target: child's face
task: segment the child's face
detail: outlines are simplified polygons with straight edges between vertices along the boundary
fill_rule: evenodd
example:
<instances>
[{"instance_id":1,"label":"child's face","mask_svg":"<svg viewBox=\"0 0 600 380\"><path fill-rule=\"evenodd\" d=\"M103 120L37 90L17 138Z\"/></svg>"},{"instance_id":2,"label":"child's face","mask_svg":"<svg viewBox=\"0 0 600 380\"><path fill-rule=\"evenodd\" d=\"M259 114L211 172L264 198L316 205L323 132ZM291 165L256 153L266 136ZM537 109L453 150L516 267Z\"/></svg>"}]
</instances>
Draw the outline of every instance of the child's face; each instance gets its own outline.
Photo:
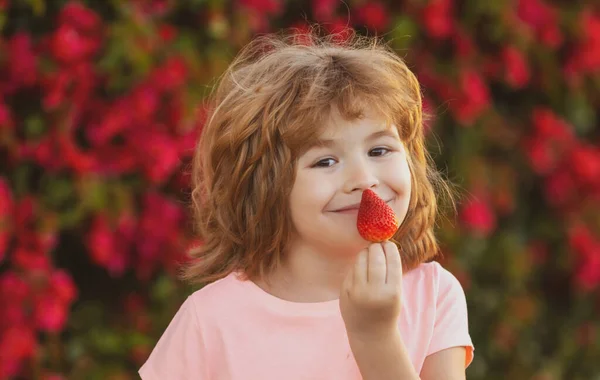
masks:
<instances>
[{"instance_id":1,"label":"child's face","mask_svg":"<svg viewBox=\"0 0 600 380\"><path fill-rule=\"evenodd\" d=\"M369 117L350 122L335 116L319 138L326 143L321 146L317 145L298 158L296 178L290 197L291 217L300 240L316 248L351 254L356 253L368 244L359 234L356 226L358 210L363 190L369 188L373 190L392 207L400 221L404 221L408 208L411 191L411 177L407 159L407 153L395 127L386 128L384 121Z\"/></svg>"}]
</instances>

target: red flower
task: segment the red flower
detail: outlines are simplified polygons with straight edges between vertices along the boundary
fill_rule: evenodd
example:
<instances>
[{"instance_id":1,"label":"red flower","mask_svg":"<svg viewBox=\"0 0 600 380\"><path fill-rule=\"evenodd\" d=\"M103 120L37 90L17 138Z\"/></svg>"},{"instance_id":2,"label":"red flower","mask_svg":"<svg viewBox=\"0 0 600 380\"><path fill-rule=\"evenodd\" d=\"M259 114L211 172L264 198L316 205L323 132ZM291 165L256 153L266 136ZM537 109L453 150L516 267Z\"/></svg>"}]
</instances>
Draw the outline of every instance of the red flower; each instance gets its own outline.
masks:
<instances>
[{"instance_id":1,"label":"red flower","mask_svg":"<svg viewBox=\"0 0 600 380\"><path fill-rule=\"evenodd\" d=\"M14 123L12 113L8 106L1 100L0 101L0 137L2 129L13 130L14 126Z\"/></svg>"},{"instance_id":2,"label":"red flower","mask_svg":"<svg viewBox=\"0 0 600 380\"><path fill-rule=\"evenodd\" d=\"M63 155L65 163L77 173L82 174L90 171L95 165L95 160L93 156L82 152L73 140L73 138L63 134L58 137L58 142L59 148Z\"/></svg>"},{"instance_id":3,"label":"red flower","mask_svg":"<svg viewBox=\"0 0 600 380\"><path fill-rule=\"evenodd\" d=\"M541 0L519 0L517 13L518 17L530 27L537 36L539 40L547 46L552 48L556 48L561 44L563 39L561 31L558 28L557 12L554 8L545 3Z\"/></svg>"},{"instance_id":4,"label":"red flower","mask_svg":"<svg viewBox=\"0 0 600 380\"><path fill-rule=\"evenodd\" d=\"M37 70L37 66L38 60L34 51L30 35L22 32L18 32L9 40L7 49L8 57L6 68L7 83L3 85L5 91L9 93L21 87L28 87L32 86L36 83L38 75Z\"/></svg>"},{"instance_id":5,"label":"red flower","mask_svg":"<svg viewBox=\"0 0 600 380\"><path fill-rule=\"evenodd\" d=\"M467 124L473 123L483 112L487 110L490 104L490 95L487 85L482 78L477 72L470 70L462 70L460 77L460 83L458 99L453 103L451 103L451 108L458 121Z\"/></svg>"},{"instance_id":6,"label":"red flower","mask_svg":"<svg viewBox=\"0 0 600 380\"><path fill-rule=\"evenodd\" d=\"M34 311L34 315L36 326L43 331L52 332L59 332L64 329L68 314L67 311L67 304L63 302L57 297L50 295L44 295L35 299Z\"/></svg>"},{"instance_id":7,"label":"red flower","mask_svg":"<svg viewBox=\"0 0 600 380\"><path fill-rule=\"evenodd\" d=\"M274 15L279 14L282 10L282 2L279 0L239 0L241 5L246 8L256 11L260 15Z\"/></svg>"},{"instance_id":8,"label":"red flower","mask_svg":"<svg viewBox=\"0 0 600 380\"><path fill-rule=\"evenodd\" d=\"M163 183L174 171L180 164L179 152L177 142L171 137L165 133L156 130L139 133L135 133L131 135L132 140L135 141L135 146L140 164L142 166L147 177L151 182L156 184Z\"/></svg>"},{"instance_id":9,"label":"red flower","mask_svg":"<svg viewBox=\"0 0 600 380\"><path fill-rule=\"evenodd\" d=\"M381 2L370 1L363 4L363 5L356 9L354 13L356 22L363 24L368 28L375 31L382 31L386 29L389 23L389 13Z\"/></svg>"},{"instance_id":10,"label":"red flower","mask_svg":"<svg viewBox=\"0 0 600 380\"><path fill-rule=\"evenodd\" d=\"M476 51L475 45L470 34L466 33L463 29L457 29L453 36L453 40L455 47L457 55L462 58L473 56Z\"/></svg>"},{"instance_id":11,"label":"red flower","mask_svg":"<svg viewBox=\"0 0 600 380\"><path fill-rule=\"evenodd\" d=\"M564 68L565 74L571 82L576 82L580 80L580 76L584 74L598 72L600 69L600 15L596 15L589 11L583 11L580 16L579 24L581 27L581 41L575 47L573 54L568 60Z\"/></svg>"},{"instance_id":12,"label":"red flower","mask_svg":"<svg viewBox=\"0 0 600 380\"><path fill-rule=\"evenodd\" d=\"M150 122L158 108L160 101L160 95L156 89L150 85L145 85L137 88L132 95L130 104L132 108L133 116L137 122Z\"/></svg>"},{"instance_id":13,"label":"red flower","mask_svg":"<svg viewBox=\"0 0 600 380\"><path fill-rule=\"evenodd\" d=\"M56 296L59 301L65 304L71 304L77 296L77 289L70 275L66 271L62 270L56 270L51 275L49 284L52 294Z\"/></svg>"},{"instance_id":14,"label":"red flower","mask_svg":"<svg viewBox=\"0 0 600 380\"><path fill-rule=\"evenodd\" d=\"M532 169L538 174L542 175L547 174L553 170L556 166L556 158L549 146L540 138L536 136L528 139L523 144L525 153L529 160Z\"/></svg>"},{"instance_id":15,"label":"red flower","mask_svg":"<svg viewBox=\"0 0 600 380\"><path fill-rule=\"evenodd\" d=\"M503 48L502 57L504 63L506 80L513 88L521 88L528 84L530 77L529 68L524 56L515 47L510 46Z\"/></svg>"},{"instance_id":16,"label":"red flower","mask_svg":"<svg viewBox=\"0 0 600 380\"><path fill-rule=\"evenodd\" d=\"M568 233L568 240L570 247L580 254L585 256L592 252L598 244L597 240L586 226L581 224L579 224L569 228Z\"/></svg>"},{"instance_id":17,"label":"red flower","mask_svg":"<svg viewBox=\"0 0 600 380\"><path fill-rule=\"evenodd\" d=\"M118 248L113 229L111 227L107 219L104 215L99 215L93 221L87 237L87 246L91 254L92 261L102 267L106 267L111 257L116 251Z\"/></svg>"},{"instance_id":18,"label":"red flower","mask_svg":"<svg viewBox=\"0 0 600 380\"><path fill-rule=\"evenodd\" d=\"M163 24L159 26L158 33L162 41L166 43L171 42L177 35L177 30L174 26L167 24Z\"/></svg>"},{"instance_id":19,"label":"red flower","mask_svg":"<svg viewBox=\"0 0 600 380\"><path fill-rule=\"evenodd\" d=\"M553 173L545 180L545 193L547 201L552 205L559 207L569 204L574 198L576 194L576 189L575 182L570 174L568 170L561 170Z\"/></svg>"},{"instance_id":20,"label":"red flower","mask_svg":"<svg viewBox=\"0 0 600 380\"><path fill-rule=\"evenodd\" d=\"M570 157L570 166L576 179L583 184L596 184L600 183L600 151L595 147L587 145L581 145L572 151Z\"/></svg>"},{"instance_id":21,"label":"red flower","mask_svg":"<svg viewBox=\"0 0 600 380\"><path fill-rule=\"evenodd\" d=\"M145 195L144 200L144 208L140 220L136 244L139 258L136 268L140 277L145 278L155 270L159 262L168 261L170 254L171 246L179 240L180 232L180 224L183 219L184 215L182 208L176 203L160 194L152 192Z\"/></svg>"},{"instance_id":22,"label":"red flower","mask_svg":"<svg viewBox=\"0 0 600 380\"><path fill-rule=\"evenodd\" d=\"M580 264L575 274L577 284L585 291L592 291L600 286L600 245L596 245L593 250L593 251L582 257Z\"/></svg>"},{"instance_id":23,"label":"red flower","mask_svg":"<svg viewBox=\"0 0 600 380\"><path fill-rule=\"evenodd\" d=\"M0 177L0 264L3 260L12 234L12 230L11 226L13 221L14 204L11 190L8 184L3 177Z\"/></svg>"},{"instance_id":24,"label":"red flower","mask_svg":"<svg viewBox=\"0 0 600 380\"><path fill-rule=\"evenodd\" d=\"M12 271L6 271L0 278L0 301L9 304L21 304L31 293L31 287L18 275Z\"/></svg>"},{"instance_id":25,"label":"red flower","mask_svg":"<svg viewBox=\"0 0 600 380\"><path fill-rule=\"evenodd\" d=\"M450 37L454 30L453 11L453 0L431 0L423 10L422 14L423 24L428 34L432 37L438 39L444 39Z\"/></svg>"},{"instance_id":26,"label":"red flower","mask_svg":"<svg viewBox=\"0 0 600 380\"><path fill-rule=\"evenodd\" d=\"M574 138L572 130L572 127L556 115L552 110L544 108L536 107L532 113L532 120L534 128L539 137L544 140L551 140L555 142L560 142L564 145L568 145L572 142L574 142Z\"/></svg>"},{"instance_id":27,"label":"red flower","mask_svg":"<svg viewBox=\"0 0 600 380\"><path fill-rule=\"evenodd\" d=\"M95 218L93 222L87 237L87 246L90 251L92 259L95 263L104 268L113 276L121 276L131 263L131 258L129 252L133 242L133 236L135 229L135 221L128 213L121 215L115 226L111 224L105 215L100 215Z\"/></svg>"},{"instance_id":28,"label":"red flower","mask_svg":"<svg viewBox=\"0 0 600 380\"><path fill-rule=\"evenodd\" d=\"M55 32L53 36L51 48L53 56L58 60L64 63L73 63L89 57L94 54L98 47L98 43L82 34L77 28L69 25L61 25Z\"/></svg>"},{"instance_id":29,"label":"red flower","mask_svg":"<svg viewBox=\"0 0 600 380\"><path fill-rule=\"evenodd\" d=\"M36 339L34 331L28 326L24 325L14 326L9 328L0 335L0 378L10 378L16 375L20 371L21 360L32 357L37 347Z\"/></svg>"},{"instance_id":30,"label":"red flower","mask_svg":"<svg viewBox=\"0 0 600 380\"><path fill-rule=\"evenodd\" d=\"M80 30L89 32L97 30L101 25L101 21L99 16L94 11L75 1L71 1L62 7L59 17L59 24L64 25L70 25L75 27Z\"/></svg>"},{"instance_id":31,"label":"red flower","mask_svg":"<svg viewBox=\"0 0 600 380\"><path fill-rule=\"evenodd\" d=\"M461 219L467 229L483 236L488 236L496 229L496 217L489 205L489 204L478 198L474 198L464 205L461 211Z\"/></svg>"},{"instance_id":32,"label":"red flower","mask_svg":"<svg viewBox=\"0 0 600 380\"><path fill-rule=\"evenodd\" d=\"M324 25L328 33L334 37L332 39L334 43L342 45L348 41L354 32L354 31L348 24L346 20L341 18L337 18L331 22Z\"/></svg>"},{"instance_id":33,"label":"red flower","mask_svg":"<svg viewBox=\"0 0 600 380\"><path fill-rule=\"evenodd\" d=\"M339 0L311 0L313 15L316 21L327 21L331 20L334 16L336 9L340 2Z\"/></svg>"},{"instance_id":34,"label":"red flower","mask_svg":"<svg viewBox=\"0 0 600 380\"><path fill-rule=\"evenodd\" d=\"M150 83L160 90L167 91L171 91L176 90L184 84L187 78L187 66L184 60L179 57L170 57L163 65L156 68L150 76Z\"/></svg>"}]
</instances>

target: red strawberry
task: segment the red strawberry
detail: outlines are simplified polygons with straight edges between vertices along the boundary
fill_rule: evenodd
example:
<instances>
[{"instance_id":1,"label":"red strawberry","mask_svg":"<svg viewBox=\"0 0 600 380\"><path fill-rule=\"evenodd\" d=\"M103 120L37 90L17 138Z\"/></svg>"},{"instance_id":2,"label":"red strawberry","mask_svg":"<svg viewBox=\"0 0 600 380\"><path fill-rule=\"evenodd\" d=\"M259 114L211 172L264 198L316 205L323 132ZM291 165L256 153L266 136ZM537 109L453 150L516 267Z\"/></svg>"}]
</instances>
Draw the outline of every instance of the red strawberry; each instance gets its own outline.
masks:
<instances>
[{"instance_id":1,"label":"red strawberry","mask_svg":"<svg viewBox=\"0 0 600 380\"><path fill-rule=\"evenodd\" d=\"M368 189L363 192L357 219L357 227L360 235L366 240L373 242L381 242L390 239L398 229L399 225L399 221L391 207L374 192Z\"/></svg>"}]
</instances>

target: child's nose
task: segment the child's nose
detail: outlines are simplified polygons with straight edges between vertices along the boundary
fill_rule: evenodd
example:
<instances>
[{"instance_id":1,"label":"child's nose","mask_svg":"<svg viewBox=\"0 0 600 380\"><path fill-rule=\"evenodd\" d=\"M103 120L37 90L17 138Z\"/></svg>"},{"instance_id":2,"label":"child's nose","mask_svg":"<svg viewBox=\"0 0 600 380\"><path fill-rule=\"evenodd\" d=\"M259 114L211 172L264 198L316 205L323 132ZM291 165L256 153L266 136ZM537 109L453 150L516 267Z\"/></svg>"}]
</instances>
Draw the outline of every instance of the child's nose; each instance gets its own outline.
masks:
<instances>
[{"instance_id":1,"label":"child's nose","mask_svg":"<svg viewBox=\"0 0 600 380\"><path fill-rule=\"evenodd\" d=\"M365 163L361 159L346 166L346 174L343 191L349 193L356 191L363 191L369 188L373 188L379 185L379 181L373 170Z\"/></svg>"}]
</instances>

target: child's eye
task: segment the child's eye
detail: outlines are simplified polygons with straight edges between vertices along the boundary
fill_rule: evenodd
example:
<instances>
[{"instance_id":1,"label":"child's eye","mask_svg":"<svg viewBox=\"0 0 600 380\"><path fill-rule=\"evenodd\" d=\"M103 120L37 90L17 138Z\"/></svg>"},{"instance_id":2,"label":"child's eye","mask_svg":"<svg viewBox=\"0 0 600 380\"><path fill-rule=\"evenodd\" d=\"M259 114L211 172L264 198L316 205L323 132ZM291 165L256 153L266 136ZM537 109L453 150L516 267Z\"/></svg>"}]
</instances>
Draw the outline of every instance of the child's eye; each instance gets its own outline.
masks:
<instances>
[{"instance_id":1,"label":"child's eye","mask_svg":"<svg viewBox=\"0 0 600 380\"><path fill-rule=\"evenodd\" d=\"M378 147L369 151L369 155L374 157L383 156L391 152L391 150L387 148L383 147Z\"/></svg>"},{"instance_id":2,"label":"child's eye","mask_svg":"<svg viewBox=\"0 0 600 380\"><path fill-rule=\"evenodd\" d=\"M322 159L315 163L312 167L320 167L324 168L329 167L335 164L337 162L332 158L324 158L326 159Z\"/></svg>"}]
</instances>

